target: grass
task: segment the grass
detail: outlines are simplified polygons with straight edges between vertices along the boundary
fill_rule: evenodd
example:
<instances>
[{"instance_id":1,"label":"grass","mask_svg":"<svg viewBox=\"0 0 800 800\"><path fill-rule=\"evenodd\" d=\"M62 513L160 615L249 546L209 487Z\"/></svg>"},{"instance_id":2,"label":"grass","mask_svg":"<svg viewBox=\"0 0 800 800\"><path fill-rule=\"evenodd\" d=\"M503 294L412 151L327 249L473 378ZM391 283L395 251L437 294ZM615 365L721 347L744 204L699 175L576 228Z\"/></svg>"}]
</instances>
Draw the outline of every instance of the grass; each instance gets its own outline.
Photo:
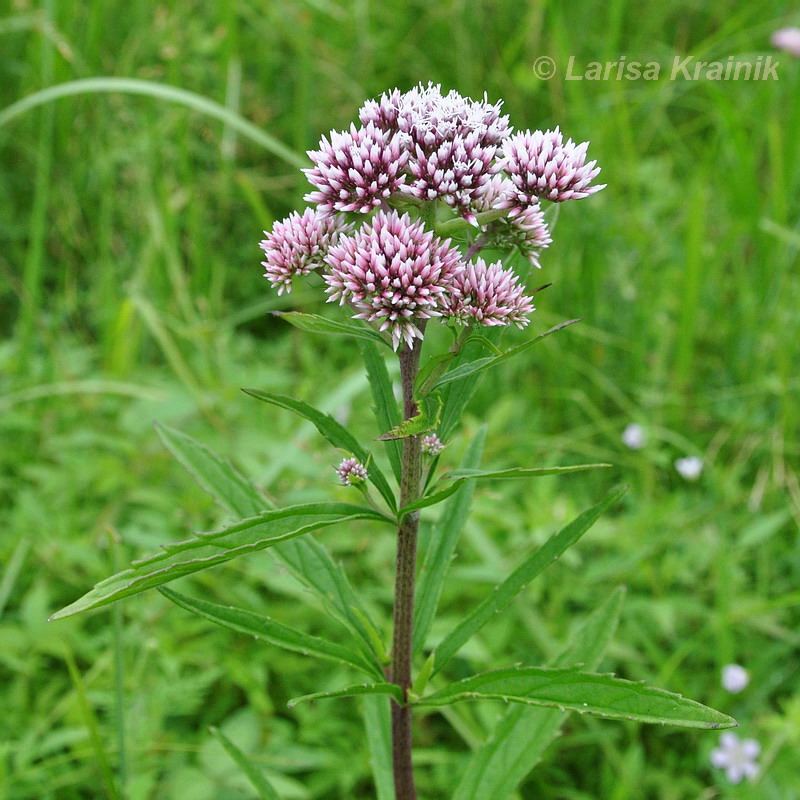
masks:
<instances>
[{"instance_id":1,"label":"grass","mask_svg":"<svg viewBox=\"0 0 800 800\"><path fill-rule=\"evenodd\" d=\"M562 73L571 54L578 64L619 58L670 64L678 53L709 60L766 55L770 31L797 20L776 0L764 4L663 2L645 8L622 0L573 12L564 4L311 2L59 3L15 1L0 18L2 108L55 84L106 76L156 83L162 98L117 93L70 94L22 113L0 126L0 653L0 799L13 800L95 798L233 800L255 794L208 728L214 725L261 766L284 798L370 798L369 764L356 709L345 701L285 711L288 697L344 684L346 676L196 621L155 594L126 602L116 621L108 612L51 625L43 620L121 563L218 520L220 515L161 448L150 421L172 423L216 447L284 503L337 494L324 486L336 456L287 413L265 410L237 389L258 385L312 400L374 435L361 410L370 402L354 344L301 334L267 313L284 307L318 311L320 296L310 289L279 298L264 285L256 246L263 229L301 203L304 179L269 146L275 140L300 155L331 128L347 126L364 97L431 79L469 94L503 98L517 128L553 126L590 145L610 187L591 200L561 208L553 247L544 256L536 331L577 315L585 320L503 367L496 379L515 390L499 398L485 381L444 459L454 464L481 421L489 421L488 466L545 465L575 458L614 462L616 470L481 490L433 631L441 636L532 548L616 481L634 487L620 512L605 521L452 662L454 671L549 658L577 619L622 582L629 587L623 623L603 668L685 693L735 716L763 746L762 775L755 784L731 788L707 763L717 736L576 719L521 789L518 798L632 800L713 797L788 800L799 794L800 504L798 421L800 193L800 62L782 54L776 82L538 81L530 68L538 55L551 55ZM309 611L265 555L199 576L193 586L214 600L256 608L315 633L336 630L324 614ZM497 709L481 704L426 717L419 734L421 777L425 799L443 799L467 748L482 738ZM363 527L324 536L384 620L392 545ZM735 697L719 688L719 668L734 660L751 670L751 686ZM681 480L671 462L686 453L704 456L706 467L696 485ZM650 444L636 453L622 446L619 433L632 420L646 425ZM168 101L169 86L193 93L191 108Z\"/></svg>"}]
</instances>

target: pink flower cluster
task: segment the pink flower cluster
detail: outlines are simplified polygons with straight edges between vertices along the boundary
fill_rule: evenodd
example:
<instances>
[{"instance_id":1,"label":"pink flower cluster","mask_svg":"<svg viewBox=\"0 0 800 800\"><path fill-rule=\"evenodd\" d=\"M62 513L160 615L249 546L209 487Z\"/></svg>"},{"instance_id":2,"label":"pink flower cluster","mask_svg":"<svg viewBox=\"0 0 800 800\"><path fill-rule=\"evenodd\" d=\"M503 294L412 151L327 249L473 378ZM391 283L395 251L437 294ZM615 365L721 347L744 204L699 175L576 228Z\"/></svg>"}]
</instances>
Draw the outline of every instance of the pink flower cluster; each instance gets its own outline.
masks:
<instances>
[{"instance_id":1,"label":"pink flower cluster","mask_svg":"<svg viewBox=\"0 0 800 800\"><path fill-rule=\"evenodd\" d=\"M587 161L588 143L565 142L560 130L513 133L499 103L466 98L454 91L443 93L439 85L420 85L405 93L395 89L365 103L359 113L360 125L343 132L332 131L309 156L313 165L304 171L313 188L304 198L316 207L277 223L261 243L267 279L281 292L290 291L293 277L320 270L331 300L352 308L355 317L377 325L396 349L403 343L410 348L421 338L428 319L439 317L462 325L526 325L535 307L516 274L501 263L466 259L450 240L440 238L426 226L447 208L479 229L467 255L476 255L482 247L517 250L538 268L540 252L552 242L540 201L560 202L590 196L604 187L592 184L599 172L595 161Z\"/></svg>"}]
</instances>

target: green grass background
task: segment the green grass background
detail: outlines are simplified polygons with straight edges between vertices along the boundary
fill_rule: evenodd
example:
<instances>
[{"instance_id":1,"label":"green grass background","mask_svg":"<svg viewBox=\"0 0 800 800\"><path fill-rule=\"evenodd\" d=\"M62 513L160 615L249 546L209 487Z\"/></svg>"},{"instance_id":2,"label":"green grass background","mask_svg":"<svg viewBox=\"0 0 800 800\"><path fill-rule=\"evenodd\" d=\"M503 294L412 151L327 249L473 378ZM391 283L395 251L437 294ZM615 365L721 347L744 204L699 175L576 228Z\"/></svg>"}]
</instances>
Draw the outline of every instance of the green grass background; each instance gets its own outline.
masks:
<instances>
[{"instance_id":1,"label":"green grass background","mask_svg":"<svg viewBox=\"0 0 800 800\"><path fill-rule=\"evenodd\" d=\"M676 54L708 61L766 56L772 30L800 20L800 11L785 2L532 3L464 0L393 2L317 0L192 2L12 0L0 3L0 108L50 85L92 76L127 76L191 90L235 112L301 155L330 129L348 126L364 98L429 79L476 97L502 98L516 128L554 127L590 145L608 188L592 199L564 205L538 278L555 284L538 298L534 324L514 342L568 317L585 319L484 381L443 461L453 465L482 420L491 426L486 464L499 467L604 459L614 471L482 488L451 573L434 636L441 635L537 544L617 481L633 485L624 505L532 586L452 663L454 676L513 662L541 663L560 646L579 617L624 582L630 588L624 617L603 669L678 691L732 714L764 748L757 782L733 788L707 762L718 735L575 719L520 790L521 800L737 798L784 800L800 797L800 508L798 404L800 349L800 61L782 53L776 82L666 81ZM0 126L0 800L73 800L80 798L241 800L256 796L207 730L218 725L264 768L287 800L373 798L366 750L356 712L347 700L285 710L288 697L344 684L349 676L198 621L151 593L118 608L48 625L46 617L131 558L220 521L220 513L163 450L150 423L159 418L215 446L282 503L346 495L334 486L335 453L287 413L263 407L237 390L246 385L294 394L348 418L365 437L375 435L355 345L296 332L268 313L278 308L321 309L321 293L307 288L278 299L260 275L260 233L301 203L305 180L297 169L229 125L164 99L107 93L66 97L29 110ZM198 576L193 589L220 602L245 605L315 633L339 634L322 610L313 610L265 554ZM469 748L482 739L498 708L478 704L423 718L418 731L420 785L425 800L443 800ZM387 624L393 542L363 526L321 534ZM616 58L665 64L661 81L566 81L565 66ZM751 670L751 686L735 697L719 688L720 667L734 660ZM630 421L645 425L650 443L638 453L624 448L619 435ZM672 461L688 453L706 459L699 482L678 477ZM561 74L540 82L531 67L539 55L551 55Z\"/></svg>"}]
</instances>

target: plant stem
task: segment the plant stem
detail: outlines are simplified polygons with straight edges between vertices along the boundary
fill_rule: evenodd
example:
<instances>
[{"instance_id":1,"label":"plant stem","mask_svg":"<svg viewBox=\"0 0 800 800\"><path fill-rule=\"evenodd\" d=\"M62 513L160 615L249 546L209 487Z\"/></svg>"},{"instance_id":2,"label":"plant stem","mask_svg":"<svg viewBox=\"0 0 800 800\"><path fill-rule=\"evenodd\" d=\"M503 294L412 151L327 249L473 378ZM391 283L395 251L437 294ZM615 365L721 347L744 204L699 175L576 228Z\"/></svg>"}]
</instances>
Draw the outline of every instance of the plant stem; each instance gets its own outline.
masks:
<instances>
[{"instance_id":1,"label":"plant stem","mask_svg":"<svg viewBox=\"0 0 800 800\"><path fill-rule=\"evenodd\" d=\"M412 754L412 725L411 708L407 700L407 691L411 687L412 641L416 563L416 549L419 518L418 512L405 515L398 528L391 680L403 688L403 704L392 702L392 736L393 766L396 800L416 800L417 796L413 777ZM403 440L400 498L400 508L404 507L419 498L421 479L421 442L419 437L413 436ZM399 355L404 419L408 419L419 413L413 394L415 380L418 372L422 342L417 341L413 350L404 345Z\"/></svg>"}]
</instances>

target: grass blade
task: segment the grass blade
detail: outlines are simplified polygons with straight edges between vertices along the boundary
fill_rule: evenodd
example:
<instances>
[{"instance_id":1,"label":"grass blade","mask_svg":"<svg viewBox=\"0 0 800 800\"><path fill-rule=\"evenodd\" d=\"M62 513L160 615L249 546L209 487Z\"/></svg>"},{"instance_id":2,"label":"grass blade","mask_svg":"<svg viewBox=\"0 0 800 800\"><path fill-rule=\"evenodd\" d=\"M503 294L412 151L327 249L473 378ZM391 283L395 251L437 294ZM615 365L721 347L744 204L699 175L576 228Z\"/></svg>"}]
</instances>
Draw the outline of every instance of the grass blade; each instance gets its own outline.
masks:
<instances>
[{"instance_id":1,"label":"grass blade","mask_svg":"<svg viewBox=\"0 0 800 800\"><path fill-rule=\"evenodd\" d=\"M231 740L215 727L211 727L210 732L220 743L224 749L245 775L258 793L261 800L281 800L278 794L260 770Z\"/></svg>"},{"instance_id":2,"label":"grass blade","mask_svg":"<svg viewBox=\"0 0 800 800\"><path fill-rule=\"evenodd\" d=\"M435 526L419 573L413 631L414 653L421 652L437 611L445 576L452 560L458 540L471 507L475 484L467 480L453 484L454 490L459 492L447 505ZM487 433L487 426L483 424L470 443L461 463L461 469L474 469L480 464Z\"/></svg>"},{"instance_id":3,"label":"grass blade","mask_svg":"<svg viewBox=\"0 0 800 800\"><path fill-rule=\"evenodd\" d=\"M557 735L568 714L555 709L536 708L515 704L508 709L498 722L484 745L472 754L465 770L452 796L452 800L483 800L488 797L497 800L507 800L517 786L538 762L545 749ZM624 589L619 587L585 621L568 647L554 662L553 666L566 666L582 663L591 671L596 670L617 626L624 597Z\"/></svg>"},{"instance_id":4,"label":"grass blade","mask_svg":"<svg viewBox=\"0 0 800 800\"><path fill-rule=\"evenodd\" d=\"M107 93L121 93L147 96L180 104L218 120L294 167L304 168L309 166L309 161L254 124L222 105L199 94L180 88L152 81L130 78L106 77L96 77L72 81L56 85L31 94L0 110L0 128L28 111L62 98L86 94Z\"/></svg>"},{"instance_id":5,"label":"grass blade","mask_svg":"<svg viewBox=\"0 0 800 800\"><path fill-rule=\"evenodd\" d=\"M375 786L376 800L395 800L391 747L391 724L389 703L381 695L363 696L360 705L366 733L371 765Z\"/></svg>"}]
</instances>

